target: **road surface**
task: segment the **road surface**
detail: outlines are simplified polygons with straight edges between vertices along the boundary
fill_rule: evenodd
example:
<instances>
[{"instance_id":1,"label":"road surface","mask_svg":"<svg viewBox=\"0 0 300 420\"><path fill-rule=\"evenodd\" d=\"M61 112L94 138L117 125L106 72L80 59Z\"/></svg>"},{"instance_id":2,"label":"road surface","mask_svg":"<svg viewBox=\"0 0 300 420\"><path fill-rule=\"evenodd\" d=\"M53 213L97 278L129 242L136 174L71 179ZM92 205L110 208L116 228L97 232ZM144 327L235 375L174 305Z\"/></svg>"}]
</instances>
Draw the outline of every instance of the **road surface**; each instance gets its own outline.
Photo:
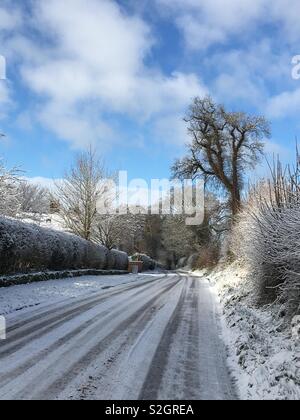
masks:
<instances>
[{"instance_id":1,"label":"road surface","mask_svg":"<svg viewBox=\"0 0 300 420\"><path fill-rule=\"evenodd\" d=\"M35 308L20 315L13 321L8 318L8 335L6 341L0 341L0 399L37 400L74 399L155 400L159 399L192 400L223 400L236 398L233 383L226 366L226 351L220 336L220 327L214 298L209 283L204 279L177 274L156 276L141 276L138 282L125 284L96 293Z\"/></svg>"}]
</instances>

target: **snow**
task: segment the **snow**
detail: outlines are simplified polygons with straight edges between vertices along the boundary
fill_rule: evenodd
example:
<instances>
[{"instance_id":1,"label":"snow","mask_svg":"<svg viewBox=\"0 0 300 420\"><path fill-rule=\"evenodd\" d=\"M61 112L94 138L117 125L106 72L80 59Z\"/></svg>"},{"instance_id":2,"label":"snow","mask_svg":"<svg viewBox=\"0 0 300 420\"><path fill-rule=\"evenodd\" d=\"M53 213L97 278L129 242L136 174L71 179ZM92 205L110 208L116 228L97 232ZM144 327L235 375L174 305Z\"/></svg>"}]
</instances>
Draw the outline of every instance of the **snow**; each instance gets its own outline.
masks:
<instances>
[{"instance_id":1,"label":"snow","mask_svg":"<svg viewBox=\"0 0 300 420\"><path fill-rule=\"evenodd\" d=\"M72 279L0 289L1 300L0 309L11 313L7 317L9 329L7 339L0 347L0 399L27 400L60 399L75 400L82 399L129 400L150 398L155 399L230 399L236 396L226 364L226 353L224 344L219 335L219 321L215 309L215 300L207 280L174 273L162 274L157 273L117 277ZM15 313L17 306L25 304L28 300L38 308L28 308Z\"/></svg>"},{"instance_id":2,"label":"snow","mask_svg":"<svg viewBox=\"0 0 300 420\"><path fill-rule=\"evenodd\" d=\"M139 281L145 278L138 275L122 275L118 276L85 276L78 278L73 278L43 282L39 282L26 285L13 286L8 288L0 288L0 315L6 315L23 310L32 308L37 306L39 307L46 304L58 303L67 299L73 299L107 290L109 288L116 287L121 285ZM157 276L156 273L151 276ZM148 279L152 277L147 276Z\"/></svg>"},{"instance_id":3,"label":"snow","mask_svg":"<svg viewBox=\"0 0 300 420\"><path fill-rule=\"evenodd\" d=\"M300 400L300 343L294 327L283 331L274 313L277 307L256 308L249 292L249 273L237 264L225 267L221 267L210 273L204 271L192 274L186 279L179 274L164 275L160 273L118 276L90 276L51 281L0 289L0 316L4 314L10 326L20 322L27 322L28 333L20 327L26 345L10 355L1 369L14 376L15 380L7 382L4 375L3 383L9 395L24 389L23 399L27 396L25 384L30 383L32 374L47 391L47 397L54 398L61 387L66 389L60 396L67 399L90 398L135 398L157 392L161 398L186 397L185 392L197 400L197 378L195 374L195 360L202 354L197 363L201 378L205 378L206 387L201 389L202 395L222 395L223 390L219 392L214 384L218 384L225 389L230 385L226 376L226 363L223 359L223 346L218 337L219 319L222 325L219 332L222 336L228 349L228 368L232 372L240 398L244 400ZM45 360L40 358L46 351L52 377L44 376ZM25 363L27 359L33 361L29 372ZM23 376L17 376L16 359ZM185 378L190 378L189 388L184 388ZM164 372L160 381L154 370ZM109 292L116 293L101 301ZM61 377L64 385L56 382ZM43 327L43 318L48 321ZM98 347L101 341L101 355ZM80 309L86 304L85 311Z\"/></svg>"},{"instance_id":4,"label":"snow","mask_svg":"<svg viewBox=\"0 0 300 420\"><path fill-rule=\"evenodd\" d=\"M37 215L30 215L24 213L24 214L20 215L20 219L24 222L29 223L35 223L42 227L47 228L48 228L62 232L66 232L66 230L64 226L64 222L62 218L59 214L44 214L36 216Z\"/></svg>"},{"instance_id":5,"label":"snow","mask_svg":"<svg viewBox=\"0 0 300 420\"><path fill-rule=\"evenodd\" d=\"M236 378L242 400L300 400L300 336L292 333L292 326L289 330L283 329L276 316L278 308L271 306L257 309L249 293L250 282L249 273L236 263L226 267L220 267L209 275L210 282L215 285L215 291L219 296L223 312L223 335L229 350L229 364Z\"/></svg>"}]
</instances>

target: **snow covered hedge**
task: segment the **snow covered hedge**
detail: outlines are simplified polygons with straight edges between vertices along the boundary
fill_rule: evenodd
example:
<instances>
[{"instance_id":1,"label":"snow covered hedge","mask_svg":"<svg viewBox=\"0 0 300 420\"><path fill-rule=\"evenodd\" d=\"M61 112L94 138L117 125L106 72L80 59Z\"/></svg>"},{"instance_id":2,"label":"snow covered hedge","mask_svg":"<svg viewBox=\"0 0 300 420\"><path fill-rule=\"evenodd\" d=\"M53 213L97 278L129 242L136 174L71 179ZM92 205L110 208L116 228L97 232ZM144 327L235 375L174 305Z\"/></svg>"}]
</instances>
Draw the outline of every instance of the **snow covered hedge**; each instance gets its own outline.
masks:
<instances>
[{"instance_id":1,"label":"snow covered hedge","mask_svg":"<svg viewBox=\"0 0 300 420\"><path fill-rule=\"evenodd\" d=\"M107 257L107 267L110 269L123 270L127 270L128 268L128 255L124 252L119 251L115 250L112 250L108 252Z\"/></svg>"},{"instance_id":2,"label":"snow covered hedge","mask_svg":"<svg viewBox=\"0 0 300 420\"><path fill-rule=\"evenodd\" d=\"M233 239L234 246L236 254L247 262L253 274L253 281L254 291L259 300L262 304L273 303L275 300L282 305L282 316L288 315L289 317L295 315L300 314L300 209L299 205L288 208L274 208L265 203L255 207L249 204L240 216Z\"/></svg>"},{"instance_id":3,"label":"snow covered hedge","mask_svg":"<svg viewBox=\"0 0 300 420\"><path fill-rule=\"evenodd\" d=\"M23 223L18 221L0 217L0 274L24 273L34 271L76 269L111 269L126 270L128 265L128 259L127 254L114 250L108 251L105 247L93 244L76 236L62 232L40 227L36 225Z\"/></svg>"}]
</instances>

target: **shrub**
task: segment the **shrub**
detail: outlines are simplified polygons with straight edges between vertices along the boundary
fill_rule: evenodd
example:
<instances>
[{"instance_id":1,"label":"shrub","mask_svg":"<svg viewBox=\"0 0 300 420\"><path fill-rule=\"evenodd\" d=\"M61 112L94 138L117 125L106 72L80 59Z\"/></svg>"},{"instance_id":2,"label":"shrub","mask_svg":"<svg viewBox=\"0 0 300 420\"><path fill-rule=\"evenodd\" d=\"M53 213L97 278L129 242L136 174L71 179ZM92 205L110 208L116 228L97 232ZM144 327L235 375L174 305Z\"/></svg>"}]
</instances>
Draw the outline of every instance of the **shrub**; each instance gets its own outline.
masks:
<instances>
[{"instance_id":1,"label":"shrub","mask_svg":"<svg viewBox=\"0 0 300 420\"><path fill-rule=\"evenodd\" d=\"M126 253L113 250L109 252L105 247L97 245L70 234L40 227L36 225L23 223L18 221L0 217L0 273L3 274L23 273L40 270L90 269L106 269L106 268L123 270L127 269L128 258Z\"/></svg>"},{"instance_id":2,"label":"shrub","mask_svg":"<svg viewBox=\"0 0 300 420\"><path fill-rule=\"evenodd\" d=\"M220 252L219 253L219 248L217 245L213 244L209 244L208 246L204 247L201 248L200 252L196 255L190 260L189 259L189 264L193 270L210 269L214 268L217 264L218 264Z\"/></svg>"},{"instance_id":3,"label":"shrub","mask_svg":"<svg viewBox=\"0 0 300 420\"><path fill-rule=\"evenodd\" d=\"M115 250L111 250L108 254L108 264L107 268L110 269L127 270L128 268L128 255L124 252L119 251Z\"/></svg>"},{"instance_id":4,"label":"shrub","mask_svg":"<svg viewBox=\"0 0 300 420\"><path fill-rule=\"evenodd\" d=\"M253 275L253 287L254 295L259 304L268 304L276 301L283 304L282 313L291 316L299 313L300 307L300 207L299 169L298 165L295 172L288 171L284 172L280 164L272 171L272 181L262 183L251 191L249 199L238 219L232 236L232 247L236 255L244 260L248 264Z\"/></svg>"}]
</instances>

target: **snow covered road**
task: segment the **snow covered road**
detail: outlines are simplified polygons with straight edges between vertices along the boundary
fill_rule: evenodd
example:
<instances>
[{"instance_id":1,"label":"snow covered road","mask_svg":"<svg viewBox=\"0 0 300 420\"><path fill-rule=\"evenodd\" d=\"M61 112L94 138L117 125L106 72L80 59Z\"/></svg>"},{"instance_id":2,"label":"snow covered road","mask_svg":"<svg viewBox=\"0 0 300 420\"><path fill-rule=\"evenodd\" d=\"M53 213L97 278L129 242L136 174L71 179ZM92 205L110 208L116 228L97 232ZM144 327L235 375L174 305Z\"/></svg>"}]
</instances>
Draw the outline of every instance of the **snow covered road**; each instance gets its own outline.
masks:
<instances>
[{"instance_id":1,"label":"snow covered road","mask_svg":"<svg viewBox=\"0 0 300 420\"><path fill-rule=\"evenodd\" d=\"M107 287L93 288L93 292L66 299L60 297L33 307L8 315L8 335L6 341L0 341L0 399L192 399L236 399L235 392L226 364L226 352L220 333L220 327L214 297L208 282L203 279L177 274L162 275L122 276L122 283L113 288L110 280ZM17 286L3 292L10 294Z\"/></svg>"}]
</instances>

